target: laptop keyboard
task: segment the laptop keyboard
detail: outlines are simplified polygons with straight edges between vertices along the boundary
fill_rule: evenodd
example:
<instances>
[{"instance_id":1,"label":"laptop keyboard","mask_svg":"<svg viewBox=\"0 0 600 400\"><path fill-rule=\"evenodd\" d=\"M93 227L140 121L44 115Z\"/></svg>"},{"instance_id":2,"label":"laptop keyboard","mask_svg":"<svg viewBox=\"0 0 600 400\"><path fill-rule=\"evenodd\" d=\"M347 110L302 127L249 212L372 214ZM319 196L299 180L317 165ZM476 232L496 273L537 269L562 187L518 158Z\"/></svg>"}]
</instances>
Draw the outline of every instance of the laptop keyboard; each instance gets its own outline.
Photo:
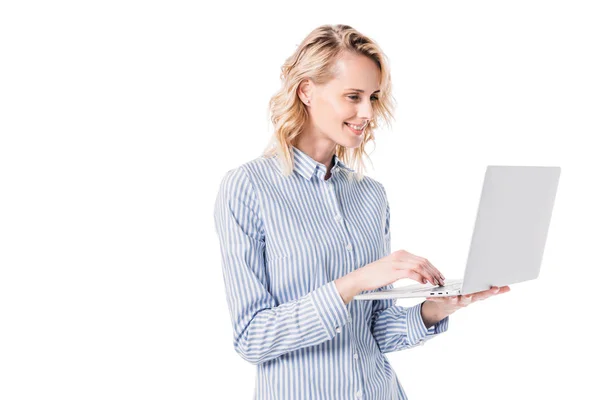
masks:
<instances>
[{"instance_id":1,"label":"laptop keyboard","mask_svg":"<svg viewBox=\"0 0 600 400\"><path fill-rule=\"evenodd\" d=\"M428 288L417 289L410 292L421 293L427 293L440 291L449 290L454 290L459 288L462 286L462 282L456 282L454 283L446 284L443 286L439 286Z\"/></svg>"}]
</instances>

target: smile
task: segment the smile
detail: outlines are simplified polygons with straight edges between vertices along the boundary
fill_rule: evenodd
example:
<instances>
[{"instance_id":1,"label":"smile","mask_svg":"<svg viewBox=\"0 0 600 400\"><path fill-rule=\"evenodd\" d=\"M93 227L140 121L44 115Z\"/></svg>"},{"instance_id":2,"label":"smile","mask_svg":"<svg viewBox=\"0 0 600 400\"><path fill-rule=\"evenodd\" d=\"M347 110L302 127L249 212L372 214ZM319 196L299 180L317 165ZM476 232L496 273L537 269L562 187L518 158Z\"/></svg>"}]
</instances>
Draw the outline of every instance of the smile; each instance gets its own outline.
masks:
<instances>
[{"instance_id":1,"label":"smile","mask_svg":"<svg viewBox=\"0 0 600 400\"><path fill-rule=\"evenodd\" d=\"M352 125L347 123L345 123L354 134L358 135L362 134L364 129L366 127L366 123L363 127L357 127L356 125Z\"/></svg>"}]
</instances>

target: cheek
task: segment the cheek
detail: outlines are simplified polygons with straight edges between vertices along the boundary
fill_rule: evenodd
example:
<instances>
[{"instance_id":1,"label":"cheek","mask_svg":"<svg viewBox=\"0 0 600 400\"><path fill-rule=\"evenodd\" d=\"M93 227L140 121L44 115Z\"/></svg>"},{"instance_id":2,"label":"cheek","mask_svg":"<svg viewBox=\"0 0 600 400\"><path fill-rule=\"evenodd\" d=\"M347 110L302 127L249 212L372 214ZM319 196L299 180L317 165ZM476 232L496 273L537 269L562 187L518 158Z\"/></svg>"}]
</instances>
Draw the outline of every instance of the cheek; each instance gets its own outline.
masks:
<instances>
[{"instance_id":1,"label":"cheek","mask_svg":"<svg viewBox=\"0 0 600 400\"><path fill-rule=\"evenodd\" d=\"M344 122L352 119L353 114L352 107L342 102L338 102L330 104L329 114L335 121L336 125L344 125Z\"/></svg>"},{"instance_id":2,"label":"cheek","mask_svg":"<svg viewBox=\"0 0 600 400\"><path fill-rule=\"evenodd\" d=\"M353 108L351 104L342 100L332 100L320 98L315 106L314 111L315 122L320 129L331 132L339 131L345 127L345 121L351 120L355 114L354 113Z\"/></svg>"},{"instance_id":3,"label":"cheek","mask_svg":"<svg viewBox=\"0 0 600 400\"><path fill-rule=\"evenodd\" d=\"M316 103L313 109L313 113L314 119L318 126L325 129L332 129L333 127L337 127L345 121L344 113L342 107L338 104L331 101L321 99L321 100Z\"/></svg>"}]
</instances>

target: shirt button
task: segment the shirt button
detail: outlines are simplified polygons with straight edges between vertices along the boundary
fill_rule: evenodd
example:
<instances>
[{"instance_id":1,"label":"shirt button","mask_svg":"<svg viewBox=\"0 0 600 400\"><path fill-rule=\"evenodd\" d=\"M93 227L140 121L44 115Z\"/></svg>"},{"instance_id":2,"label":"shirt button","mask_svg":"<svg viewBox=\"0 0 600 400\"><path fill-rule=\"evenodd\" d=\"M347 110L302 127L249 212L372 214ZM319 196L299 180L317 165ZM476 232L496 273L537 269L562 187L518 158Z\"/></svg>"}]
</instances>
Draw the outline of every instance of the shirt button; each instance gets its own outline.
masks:
<instances>
[{"instance_id":1,"label":"shirt button","mask_svg":"<svg viewBox=\"0 0 600 400\"><path fill-rule=\"evenodd\" d=\"M340 333L341 332L341 328L340 327L336 327L335 329L337 333Z\"/></svg>"},{"instance_id":2,"label":"shirt button","mask_svg":"<svg viewBox=\"0 0 600 400\"><path fill-rule=\"evenodd\" d=\"M354 355L354 359L358 359L358 354L355 353Z\"/></svg>"},{"instance_id":3,"label":"shirt button","mask_svg":"<svg viewBox=\"0 0 600 400\"><path fill-rule=\"evenodd\" d=\"M335 217L336 221L340 222L342 219L341 215L337 214Z\"/></svg>"},{"instance_id":4,"label":"shirt button","mask_svg":"<svg viewBox=\"0 0 600 400\"><path fill-rule=\"evenodd\" d=\"M361 390L358 390L356 393L356 397L359 398L363 395L362 394Z\"/></svg>"},{"instance_id":5,"label":"shirt button","mask_svg":"<svg viewBox=\"0 0 600 400\"><path fill-rule=\"evenodd\" d=\"M350 251L352 250L352 244L350 243L348 243L346 247L347 250Z\"/></svg>"}]
</instances>

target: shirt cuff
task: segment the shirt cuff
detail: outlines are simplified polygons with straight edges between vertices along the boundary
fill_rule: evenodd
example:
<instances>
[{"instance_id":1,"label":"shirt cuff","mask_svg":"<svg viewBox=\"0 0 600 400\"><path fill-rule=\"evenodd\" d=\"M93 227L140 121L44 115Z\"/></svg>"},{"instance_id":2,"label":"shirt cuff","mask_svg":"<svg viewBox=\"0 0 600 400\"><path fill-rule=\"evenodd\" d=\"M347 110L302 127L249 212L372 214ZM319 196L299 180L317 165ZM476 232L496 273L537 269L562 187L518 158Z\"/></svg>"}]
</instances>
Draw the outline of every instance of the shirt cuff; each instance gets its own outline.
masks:
<instances>
[{"instance_id":1,"label":"shirt cuff","mask_svg":"<svg viewBox=\"0 0 600 400\"><path fill-rule=\"evenodd\" d=\"M427 329L426 327L421 314L421 309L424 302L420 303L407 309L407 333L408 345L411 346L418 344L430 339L436 335L444 332L448 330L449 315L442 320Z\"/></svg>"},{"instance_id":2,"label":"shirt cuff","mask_svg":"<svg viewBox=\"0 0 600 400\"><path fill-rule=\"evenodd\" d=\"M311 299L316 312L320 319L330 339L341 332L341 327L350 321L350 313L348 307L344 302L335 284L335 280L328 283L309 293L309 298Z\"/></svg>"}]
</instances>

